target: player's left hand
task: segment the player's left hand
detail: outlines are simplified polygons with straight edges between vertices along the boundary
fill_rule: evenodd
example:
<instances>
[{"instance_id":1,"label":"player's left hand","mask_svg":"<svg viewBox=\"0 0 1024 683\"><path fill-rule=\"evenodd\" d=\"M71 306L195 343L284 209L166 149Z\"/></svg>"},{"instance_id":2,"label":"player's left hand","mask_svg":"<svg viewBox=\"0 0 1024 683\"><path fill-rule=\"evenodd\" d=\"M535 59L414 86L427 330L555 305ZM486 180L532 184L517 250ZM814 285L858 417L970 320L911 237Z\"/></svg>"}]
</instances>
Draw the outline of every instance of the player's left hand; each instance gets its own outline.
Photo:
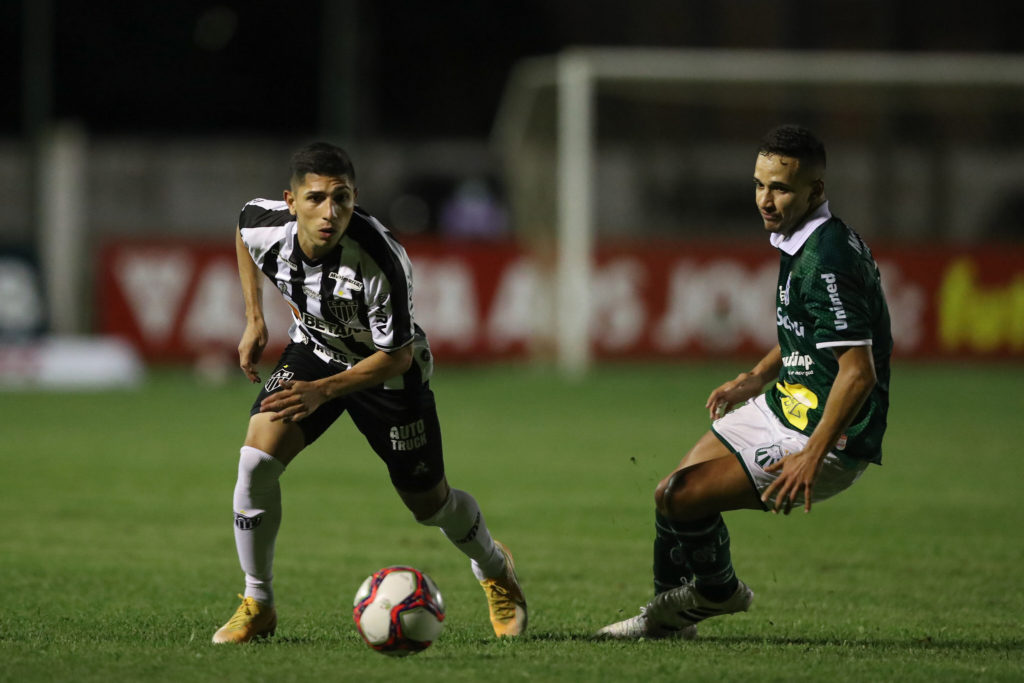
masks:
<instances>
[{"instance_id":1,"label":"player's left hand","mask_svg":"<svg viewBox=\"0 0 1024 683\"><path fill-rule=\"evenodd\" d=\"M281 380L282 390L274 393L267 397L261 402L260 411L276 413L271 417L272 422L282 420L286 422L298 421L308 416L327 400L327 396L319 388L315 382L288 380Z\"/></svg>"},{"instance_id":2,"label":"player's left hand","mask_svg":"<svg viewBox=\"0 0 1024 683\"><path fill-rule=\"evenodd\" d=\"M820 471L823 459L816 457L809 451L804 450L785 456L764 469L768 472L781 472L777 479L766 488L761 498L763 503L770 504L774 495L774 505L770 510L777 514L781 509L784 514L789 514L795 501L802 493L805 512L810 512L814 483Z\"/></svg>"}]
</instances>

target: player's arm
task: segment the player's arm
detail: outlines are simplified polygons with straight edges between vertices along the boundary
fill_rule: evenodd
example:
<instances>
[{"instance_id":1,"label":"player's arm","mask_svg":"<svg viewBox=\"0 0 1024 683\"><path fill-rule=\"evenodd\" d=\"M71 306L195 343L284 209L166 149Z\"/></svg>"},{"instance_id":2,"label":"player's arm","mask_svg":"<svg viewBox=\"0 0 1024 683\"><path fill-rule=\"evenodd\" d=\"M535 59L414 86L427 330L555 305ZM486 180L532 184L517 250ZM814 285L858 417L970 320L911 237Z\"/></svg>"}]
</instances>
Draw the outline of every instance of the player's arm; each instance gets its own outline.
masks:
<instances>
[{"instance_id":1,"label":"player's arm","mask_svg":"<svg viewBox=\"0 0 1024 683\"><path fill-rule=\"evenodd\" d=\"M263 313L262 298L262 274L249 252L242 239L240 229L236 228L235 239L238 269L245 309L246 326L238 346L239 360L240 367L250 381L256 383L261 381L256 366L269 340L269 336Z\"/></svg>"},{"instance_id":2,"label":"player's arm","mask_svg":"<svg viewBox=\"0 0 1024 683\"><path fill-rule=\"evenodd\" d=\"M383 277L364 279L364 291L368 304L367 317L374 322L371 326L374 344L379 349L343 372L311 382L281 382L285 390L268 396L261 404L261 412L275 412L274 420L299 420L309 415L326 401L381 384L408 371L412 364L414 336L412 320L411 302L407 296L392 297L392 284ZM406 321L405 330L396 331L396 306L407 306L399 317ZM411 292L411 279L406 290Z\"/></svg>"},{"instance_id":3,"label":"player's arm","mask_svg":"<svg viewBox=\"0 0 1024 683\"><path fill-rule=\"evenodd\" d=\"M261 404L261 412L274 412L273 420L299 420L309 415L326 401L367 388L377 386L394 377L403 374L410 368L412 361L412 343L392 352L377 351L346 370L331 376L311 382L295 381L285 381L281 383L283 390L269 395Z\"/></svg>"},{"instance_id":4,"label":"player's arm","mask_svg":"<svg viewBox=\"0 0 1024 683\"><path fill-rule=\"evenodd\" d=\"M776 345L748 372L741 373L734 379L725 383L712 391L705 404L712 420L723 415L734 406L760 394L766 384L777 379L782 367L781 351L780 346Z\"/></svg>"},{"instance_id":5,"label":"player's arm","mask_svg":"<svg viewBox=\"0 0 1024 683\"><path fill-rule=\"evenodd\" d=\"M796 497L803 492L805 503L805 511L810 511L813 485L825 456L833 449L839 438L856 416L877 382L877 378L870 346L836 347L839 369L825 404L822 417L802 451L787 456L765 469L770 472L782 470L781 474L764 492L761 500L766 502L775 494L775 511L782 509L787 515Z\"/></svg>"}]
</instances>

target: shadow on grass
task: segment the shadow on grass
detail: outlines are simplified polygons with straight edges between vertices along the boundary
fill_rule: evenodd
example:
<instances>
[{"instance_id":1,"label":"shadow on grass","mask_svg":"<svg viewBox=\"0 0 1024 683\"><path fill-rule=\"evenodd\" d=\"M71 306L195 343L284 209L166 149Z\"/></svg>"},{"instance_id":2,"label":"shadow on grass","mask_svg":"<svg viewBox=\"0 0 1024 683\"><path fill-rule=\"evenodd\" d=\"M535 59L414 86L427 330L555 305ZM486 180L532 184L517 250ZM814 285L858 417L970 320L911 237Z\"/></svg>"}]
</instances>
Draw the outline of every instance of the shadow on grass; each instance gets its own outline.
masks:
<instances>
[{"instance_id":1,"label":"shadow on grass","mask_svg":"<svg viewBox=\"0 0 1024 683\"><path fill-rule=\"evenodd\" d=\"M679 643L684 646L755 647L821 649L912 651L929 650L937 651L987 653L1019 653L1024 647L1024 638L1011 638L984 640L944 639L927 636L919 638L882 639L878 638L788 637L770 635L760 636L708 636L702 635L693 641L665 641ZM620 645L629 641L604 638L589 634L551 631L530 633L525 636L526 641L561 643L574 642L612 643Z\"/></svg>"},{"instance_id":2,"label":"shadow on grass","mask_svg":"<svg viewBox=\"0 0 1024 683\"><path fill-rule=\"evenodd\" d=\"M700 636L699 642L729 646L738 645L746 646L757 645L772 647L831 648L854 649L879 649L909 651L928 650L984 653L1005 652L1019 652L1024 644L1022 638L1013 638L982 640L954 639L934 638L929 636L886 639L877 638L795 637L769 636Z\"/></svg>"}]
</instances>

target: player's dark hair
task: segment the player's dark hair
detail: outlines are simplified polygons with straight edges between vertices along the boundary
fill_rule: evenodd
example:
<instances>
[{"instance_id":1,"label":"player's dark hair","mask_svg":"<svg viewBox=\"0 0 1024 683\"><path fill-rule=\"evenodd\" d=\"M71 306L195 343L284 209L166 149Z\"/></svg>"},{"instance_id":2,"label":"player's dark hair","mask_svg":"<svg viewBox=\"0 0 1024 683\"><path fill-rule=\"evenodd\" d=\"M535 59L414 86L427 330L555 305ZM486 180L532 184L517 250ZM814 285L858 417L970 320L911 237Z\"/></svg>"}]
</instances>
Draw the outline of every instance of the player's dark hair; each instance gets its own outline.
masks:
<instances>
[{"instance_id":1,"label":"player's dark hair","mask_svg":"<svg viewBox=\"0 0 1024 683\"><path fill-rule=\"evenodd\" d=\"M346 175L354 184L356 180L354 167L348 154L341 148L326 142L314 142L298 150L292 155L290 163L290 178L292 182L300 181L309 173L336 178Z\"/></svg>"},{"instance_id":2,"label":"player's dark hair","mask_svg":"<svg viewBox=\"0 0 1024 683\"><path fill-rule=\"evenodd\" d=\"M809 166L818 167L823 171L826 167L826 154L824 145L816 135L803 126L792 124L785 124L776 127L767 133L760 142L758 149L758 154L765 155L776 155L794 158Z\"/></svg>"}]
</instances>

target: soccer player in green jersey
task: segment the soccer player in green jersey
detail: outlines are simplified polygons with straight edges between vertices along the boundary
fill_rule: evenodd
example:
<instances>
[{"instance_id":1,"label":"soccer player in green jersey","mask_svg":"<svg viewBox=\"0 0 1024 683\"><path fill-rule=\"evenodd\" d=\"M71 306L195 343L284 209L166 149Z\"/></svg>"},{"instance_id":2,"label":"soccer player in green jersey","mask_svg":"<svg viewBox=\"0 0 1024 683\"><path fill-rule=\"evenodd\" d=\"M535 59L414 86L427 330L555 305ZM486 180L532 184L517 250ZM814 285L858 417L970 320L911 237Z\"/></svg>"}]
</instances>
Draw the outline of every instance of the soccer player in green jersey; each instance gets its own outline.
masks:
<instances>
[{"instance_id":1,"label":"soccer player in green jersey","mask_svg":"<svg viewBox=\"0 0 1024 683\"><path fill-rule=\"evenodd\" d=\"M795 506L810 512L813 503L835 495L855 482L870 463L880 463L888 403L889 365L892 348L889 316L877 265L861 237L831 213L825 194L826 149L813 133L800 126L786 125L772 130L760 141L753 176L756 204L772 245L780 251L780 270L775 298L778 343L751 369L713 390L705 405L714 423L656 489L656 533L654 545L654 598L635 616L602 628L598 636L624 639L696 637L696 623L709 617L748 610L754 593L736 577L731 561L729 535L721 513L742 508L787 513Z\"/></svg>"}]
</instances>

